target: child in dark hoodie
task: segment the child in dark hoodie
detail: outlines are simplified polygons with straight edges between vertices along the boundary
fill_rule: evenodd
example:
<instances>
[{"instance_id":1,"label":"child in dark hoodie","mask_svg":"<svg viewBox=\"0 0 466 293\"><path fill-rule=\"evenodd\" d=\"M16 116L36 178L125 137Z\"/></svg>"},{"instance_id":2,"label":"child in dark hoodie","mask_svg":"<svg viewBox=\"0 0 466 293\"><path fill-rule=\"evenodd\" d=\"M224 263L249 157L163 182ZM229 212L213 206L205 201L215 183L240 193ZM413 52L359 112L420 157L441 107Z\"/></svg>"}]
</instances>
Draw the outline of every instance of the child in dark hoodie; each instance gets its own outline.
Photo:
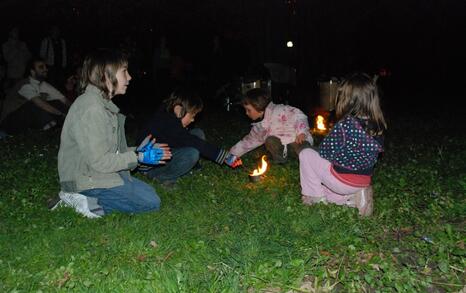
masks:
<instances>
[{"instance_id":1,"label":"child in dark hoodie","mask_svg":"<svg viewBox=\"0 0 466 293\"><path fill-rule=\"evenodd\" d=\"M140 134L139 139L142 141L146 136L150 134L157 138L158 141L162 141L170 146L172 154L172 159L164 165L140 169L140 171L150 178L160 182L164 185L173 185L178 178L188 173L198 162L201 156L220 164L226 163L232 167L232 165L226 161L229 153L225 150L206 141L204 132L200 128L196 128L189 130L188 127L194 120L197 114L203 110L203 102L199 95L191 90L185 88L175 90L162 104L160 108L156 111L147 123Z\"/></svg>"}]
</instances>

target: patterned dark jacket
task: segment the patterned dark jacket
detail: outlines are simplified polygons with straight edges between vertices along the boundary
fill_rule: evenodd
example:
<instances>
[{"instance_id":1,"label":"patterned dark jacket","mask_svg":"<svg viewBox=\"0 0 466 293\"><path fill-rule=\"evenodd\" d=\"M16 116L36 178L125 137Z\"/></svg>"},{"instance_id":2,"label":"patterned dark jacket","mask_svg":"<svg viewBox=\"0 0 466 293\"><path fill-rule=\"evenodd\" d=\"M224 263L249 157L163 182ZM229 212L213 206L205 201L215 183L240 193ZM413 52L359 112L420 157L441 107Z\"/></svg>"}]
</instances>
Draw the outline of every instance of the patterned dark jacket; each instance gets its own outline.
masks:
<instances>
[{"instance_id":1,"label":"patterned dark jacket","mask_svg":"<svg viewBox=\"0 0 466 293\"><path fill-rule=\"evenodd\" d=\"M383 152L383 136L370 136L365 129L368 123L366 120L359 119L351 116L347 116L335 124L328 136L324 138L319 147L319 153L321 157L326 159L331 162L333 168L337 173L341 173L365 175L371 176L373 172L373 168L377 161L379 153Z\"/></svg>"}]
</instances>

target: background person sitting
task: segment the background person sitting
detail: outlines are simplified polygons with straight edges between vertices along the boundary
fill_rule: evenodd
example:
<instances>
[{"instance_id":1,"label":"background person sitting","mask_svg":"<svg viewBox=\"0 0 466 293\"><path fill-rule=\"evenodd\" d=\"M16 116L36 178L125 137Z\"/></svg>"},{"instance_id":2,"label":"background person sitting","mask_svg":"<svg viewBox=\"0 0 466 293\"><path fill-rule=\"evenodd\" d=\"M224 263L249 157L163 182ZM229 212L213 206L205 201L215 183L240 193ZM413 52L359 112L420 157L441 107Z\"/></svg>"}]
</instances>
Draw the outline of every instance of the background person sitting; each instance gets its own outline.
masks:
<instances>
[{"instance_id":1,"label":"background person sitting","mask_svg":"<svg viewBox=\"0 0 466 293\"><path fill-rule=\"evenodd\" d=\"M29 77L17 83L7 94L0 117L1 128L9 134L17 134L23 132L28 129L36 129L47 130L62 122L65 116L70 103L61 92L45 81L48 73L47 66L43 60L38 58L33 58L27 67L30 73Z\"/></svg>"}]
</instances>

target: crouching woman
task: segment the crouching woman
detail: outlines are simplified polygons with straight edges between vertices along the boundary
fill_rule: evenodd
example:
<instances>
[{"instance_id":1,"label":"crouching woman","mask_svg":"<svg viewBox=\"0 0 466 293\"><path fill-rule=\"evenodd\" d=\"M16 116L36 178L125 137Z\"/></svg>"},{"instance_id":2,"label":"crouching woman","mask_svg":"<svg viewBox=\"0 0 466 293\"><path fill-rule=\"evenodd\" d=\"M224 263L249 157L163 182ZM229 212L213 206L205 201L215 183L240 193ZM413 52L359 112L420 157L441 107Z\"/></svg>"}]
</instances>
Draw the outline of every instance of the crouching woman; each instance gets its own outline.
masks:
<instances>
[{"instance_id":1,"label":"crouching woman","mask_svg":"<svg viewBox=\"0 0 466 293\"><path fill-rule=\"evenodd\" d=\"M119 113L119 108L111 101L114 96L125 94L131 78L128 72L128 63L126 57L121 52L104 49L100 49L86 56L82 71L81 88L84 92L78 97L71 107L63 125L58 156L58 170L61 188L60 197L65 204L71 205L79 212L89 217L86 201L87 198L95 198L106 214L116 211L130 213L143 212L160 209L160 199L153 188L147 184L131 176L129 171L137 167L138 163L155 165L162 163L172 156L167 145L154 144L154 140L147 141L137 148L127 148L124 126L125 117Z\"/></svg>"}]
</instances>

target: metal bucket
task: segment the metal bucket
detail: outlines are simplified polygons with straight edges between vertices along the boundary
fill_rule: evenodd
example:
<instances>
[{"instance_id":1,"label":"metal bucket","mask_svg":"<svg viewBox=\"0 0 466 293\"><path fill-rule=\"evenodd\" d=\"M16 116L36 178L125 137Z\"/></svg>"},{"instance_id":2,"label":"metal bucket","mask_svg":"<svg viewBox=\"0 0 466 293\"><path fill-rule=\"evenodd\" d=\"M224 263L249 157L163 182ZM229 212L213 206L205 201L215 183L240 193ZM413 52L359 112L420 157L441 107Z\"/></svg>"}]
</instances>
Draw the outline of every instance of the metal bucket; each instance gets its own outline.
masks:
<instances>
[{"instance_id":1,"label":"metal bucket","mask_svg":"<svg viewBox=\"0 0 466 293\"><path fill-rule=\"evenodd\" d=\"M328 80L330 81L326 81L318 82L320 93L320 105L323 109L327 111L331 111L334 110L334 105L337 92L339 86L339 82L334 80Z\"/></svg>"},{"instance_id":2,"label":"metal bucket","mask_svg":"<svg viewBox=\"0 0 466 293\"><path fill-rule=\"evenodd\" d=\"M242 81L241 84L241 92L243 96L246 95L246 94L249 90L257 88L261 88L265 90L270 94L271 94L271 80L267 80L259 79L258 80L254 80Z\"/></svg>"}]
</instances>

